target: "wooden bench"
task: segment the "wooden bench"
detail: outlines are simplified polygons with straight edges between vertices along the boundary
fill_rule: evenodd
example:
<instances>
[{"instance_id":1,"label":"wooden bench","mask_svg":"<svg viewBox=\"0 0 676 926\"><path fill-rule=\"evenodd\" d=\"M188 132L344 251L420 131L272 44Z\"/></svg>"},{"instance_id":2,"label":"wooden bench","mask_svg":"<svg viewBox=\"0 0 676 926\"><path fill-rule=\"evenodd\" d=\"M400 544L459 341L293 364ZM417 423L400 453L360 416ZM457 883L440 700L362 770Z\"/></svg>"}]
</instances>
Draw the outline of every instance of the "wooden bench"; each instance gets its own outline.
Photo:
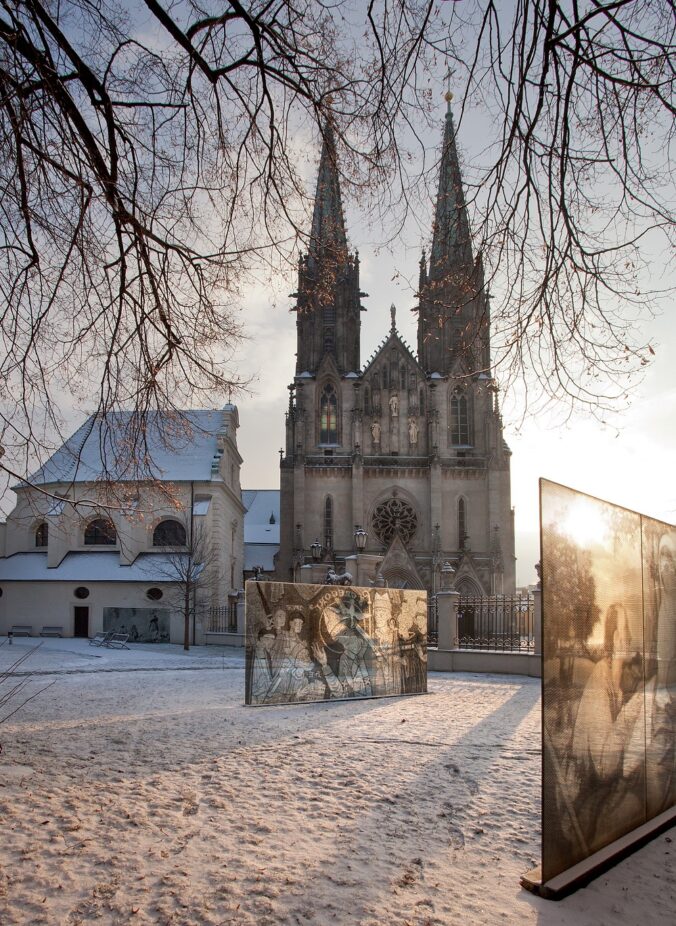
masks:
<instances>
[{"instance_id":1,"label":"wooden bench","mask_svg":"<svg viewBox=\"0 0 676 926\"><path fill-rule=\"evenodd\" d=\"M33 629L32 625L13 625L11 629L12 635L17 636L33 636Z\"/></svg>"},{"instance_id":2,"label":"wooden bench","mask_svg":"<svg viewBox=\"0 0 676 926\"><path fill-rule=\"evenodd\" d=\"M105 644L112 636L112 632L98 632L93 637L89 639L89 645L100 646Z\"/></svg>"},{"instance_id":3,"label":"wooden bench","mask_svg":"<svg viewBox=\"0 0 676 926\"><path fill-rule=\"evenodd\" d=\"M43 627L40 633L40 637L63 637L63 626L43 626Z\"/></svg>"}]
</instances>

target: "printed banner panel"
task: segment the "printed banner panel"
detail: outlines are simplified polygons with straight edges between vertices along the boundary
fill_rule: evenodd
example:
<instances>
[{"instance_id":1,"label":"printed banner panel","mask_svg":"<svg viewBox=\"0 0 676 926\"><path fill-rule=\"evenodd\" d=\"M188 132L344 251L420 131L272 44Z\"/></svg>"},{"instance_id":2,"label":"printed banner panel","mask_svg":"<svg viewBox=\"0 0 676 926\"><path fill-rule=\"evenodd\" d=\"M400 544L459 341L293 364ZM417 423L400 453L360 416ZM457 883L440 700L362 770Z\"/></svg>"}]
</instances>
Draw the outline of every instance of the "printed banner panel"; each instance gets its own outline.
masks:
<instances>
[{"instance_id":1,"label":"printed banner panel","mask_svg":"<svg viewBox=\"0 0 676 926\"><path fill-rule=\"evenodd\" d=\"M425 693L427 689L427 596L425 591L417 591L249 581L246 586L246 704L258 705Z\"/></svg>"},{"instance_id":2,"label":"printed banner panel","mask_svg":"<svg viewBox=\"0 0 676 926\"><path fill-rule=\"evenodd\" d=\"M639 514L541 479L541 533L543 649L543 832L542 875L545 882L642 824L673 803L675 721L673 677L674 657L674 528L643 518Z\"/></svg>"},{"instance_id":3,"label":"printed banner panel","mask_svg":"<svg viewBox=\"0 0 676 926\"><path fill-rule=\"evenodd\" d=\"M128 633L130 642L170 642L170 613L169 609L147 608L129 608L103 607L103 632Z\"/></svg>"},{"instance_id":4,"label":"printed banner panel","mask_svg":"<svg viewBox=\"0 0 676 926\"><path fill-rule=\"evenodd\" d=\"M649 819L676 805L676 547L676 527L643 516L642 525L644 607L645 630L646 726L646 769L647 815Z\"/></svg>"}]
</instances>

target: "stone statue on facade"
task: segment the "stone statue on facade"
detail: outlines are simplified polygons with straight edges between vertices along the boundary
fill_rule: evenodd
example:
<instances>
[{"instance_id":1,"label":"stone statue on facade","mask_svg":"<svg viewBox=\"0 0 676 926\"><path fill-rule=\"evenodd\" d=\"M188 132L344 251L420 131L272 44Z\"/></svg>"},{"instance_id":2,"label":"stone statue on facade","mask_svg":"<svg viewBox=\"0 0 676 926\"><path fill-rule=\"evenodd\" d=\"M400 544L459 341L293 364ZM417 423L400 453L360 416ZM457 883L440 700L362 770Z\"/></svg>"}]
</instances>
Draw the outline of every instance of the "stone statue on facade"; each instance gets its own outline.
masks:
<instances>
[{"instance_id":1,"label":"stone statue on facade","mask_svg":"<svg viewBox=\"0 0 676 926\"><path fill-rule=\"evenodd\" d=\"M348 586L352 585L353 579L351 573L345 572L342 574L337 574L331 567L327 571L325 579L325 584L332 585Z\"/></svg>"},{"instance_id":2,"label":"stone statue on facade","mask_svg":"<svg viewBox=\"0 0 676 926\"><path fill-rule=\"evenodd\" d=\"M419 429L417 420L413 417L410 417L408 423L409 439L411 444L413 445L417 444L418 439Z\"/></svg>"},{"instance_id":3,"label":"stone statue on facade","mask_svg":"<svg viewBox=\"0 0 676 926\"><path fill-rule=\"evenodd\" d=\"M399 398L397 394L390 395L389 403L391 416L394 418L398 417L399 413Z\"/></svg>"},{"instance_id":4,"label":"stone statue on facade","mask_svg":"<svg viewBox=\"0 0 676 926\"><path fill-rule=\"evenodd\" d=\"M381 434L381 424L376 420L371 423L371 433L374 444L380 444Z\"/></svg>"}]
</instances>

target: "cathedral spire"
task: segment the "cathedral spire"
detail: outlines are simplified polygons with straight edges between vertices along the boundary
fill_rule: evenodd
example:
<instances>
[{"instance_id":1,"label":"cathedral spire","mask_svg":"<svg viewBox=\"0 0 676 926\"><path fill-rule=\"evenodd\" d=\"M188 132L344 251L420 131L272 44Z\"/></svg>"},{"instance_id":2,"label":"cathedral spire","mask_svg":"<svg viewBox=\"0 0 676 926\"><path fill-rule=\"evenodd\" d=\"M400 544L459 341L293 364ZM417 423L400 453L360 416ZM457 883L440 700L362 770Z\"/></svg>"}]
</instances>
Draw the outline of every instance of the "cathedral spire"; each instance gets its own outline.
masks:
<instances>
[{"instance_id":1,"label":"cathedral spire","mask_svg":"<svg viewBox=\"0 0 676 926\"><path fill-rule=\"evenodd\" d=\"M488 370L490 352L487 297L485 291L482 261L473 261L471 235L460 170L451 105L453 94L449 91L444 95L447 103L434 223L432 248L426 273L421 261L418 314L418 354L420 363L426 371L450 374L460 364L463 374Z\"/></svg>"},{"instance_id":2,"label":"cathedral spire","mask_svg":"<svg viewBox=\"0 0 676 926\"><path fill-rule=\"evenodd\" d=\"M297 301L297 352L296 375L317 373L325 358L329 357L340 374L355 372L360 369L360 332L361 292L359 282L359 261L357 255L349 253L341 195L338 164L333 126L329 117L322 128L322 143L308 253L301 258L299 266Z\"/></svg>"},{"instance_id":3,"label":"cathedral spire","mask_svg":"<svg viewBox=\"0 0 676 926\"><path fill-rule=\"evenodd\" d=\"M326 121L323 131L323 142L318 175L311 232L310 255L314 257L327 253L338 257L347 254L347 242L340 187L338 166L333 128L330 120Z\"/></svg>"},{"instance_id":4,"label":"cathedral spire","mask_svg":"<svg viewBox=\"0 0 676 926\"><path fill-rule=\"evenodd\" d=\"M433 240L430 261L429 279L439 279L450 272L455 272L462 266L471 267L472 263L471 239L460 170L451 105L452 95L449 90L445 95L447 106L433 233Z\"/></svg>"}]
</instances>

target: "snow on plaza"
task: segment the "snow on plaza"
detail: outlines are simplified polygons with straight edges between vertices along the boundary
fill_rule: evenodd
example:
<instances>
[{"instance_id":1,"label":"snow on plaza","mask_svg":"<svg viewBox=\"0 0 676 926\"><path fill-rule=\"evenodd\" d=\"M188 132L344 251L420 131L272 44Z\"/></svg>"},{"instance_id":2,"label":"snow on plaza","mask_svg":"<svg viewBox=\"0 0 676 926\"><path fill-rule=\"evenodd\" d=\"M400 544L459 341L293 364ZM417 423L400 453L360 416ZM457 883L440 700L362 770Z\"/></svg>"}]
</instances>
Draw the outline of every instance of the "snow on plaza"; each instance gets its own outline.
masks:
<instances>
[{"instance_id":1,"label":"snow on plaza","mask_svg":"<svg viewBox=\"0 0 676 926\"><path fill-rule=\"evenodd\" d=\"M244 653L197 646L188 653L173 645L133 645L129 651L101 651L77 639L48 639L16 672L31 673L21 698L54 683L0 726L2 842L0 889L0 924L146 923L151 924L351 924L369 926L474 923L594 924L672 924L676 897L675 842L665 833L578 893L556 904L534 897L519 887L519 876L539 862L540 738L540 682L520 677L430 673L429 696L256 708L244 708ZM21 638L0 648L0 667L5 669L35 643Z\"/></svg>"}]
</instances>

